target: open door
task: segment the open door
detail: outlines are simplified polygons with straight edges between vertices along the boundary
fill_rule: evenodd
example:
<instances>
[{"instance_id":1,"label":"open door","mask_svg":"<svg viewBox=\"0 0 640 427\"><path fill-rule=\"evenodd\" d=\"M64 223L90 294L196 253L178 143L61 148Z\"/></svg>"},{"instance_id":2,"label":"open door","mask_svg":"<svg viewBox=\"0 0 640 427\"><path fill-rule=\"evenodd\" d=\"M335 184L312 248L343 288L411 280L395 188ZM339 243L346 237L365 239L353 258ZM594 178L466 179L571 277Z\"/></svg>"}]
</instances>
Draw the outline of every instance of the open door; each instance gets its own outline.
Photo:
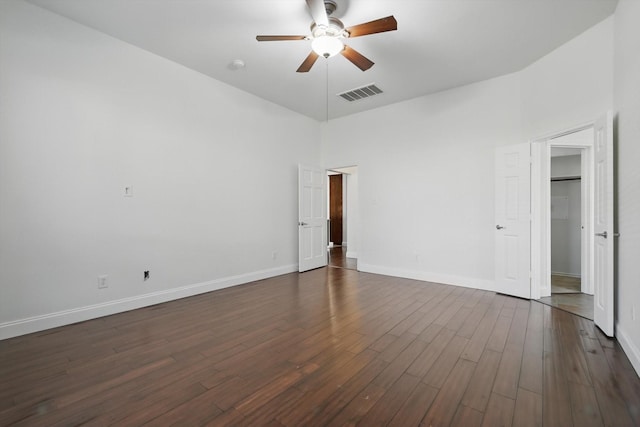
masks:
<instances>
[{"instance_id":1,"label":"open door","mask_svg":"<svg viewBox=\"0 0 640 427\"><path fill-rule=\"evenodd\" d=\"M316 167L299 165L298 189L299 193L299 218L298 222L299 238L299 271L302 272L327 265L327 240L326 195L326 171Z\"/></svg>"},{"instance_id":2,"label":"open door","mask_svg":"<svg viewBox=\"0 0 640 427\"><path fill-rule=\"evenodd\" d=\"M530 278L530 229L531 225L530 200L530 143L521 144L498 147L495 154L495 279L496 291L506 294L529 299L531 295Z\"/></svg>"},{"instance_id":3,"label":"open door","mask_svg":"<svg viewBox=\"0 0 640 427\"><path fill-rule=\"evenodd\" d=\"M614 336L614 236L614 191L613 168L613 126L612 113L608 114L597 121L594 127L594 219L594 322L607 336Z\"/></svg>"}]
</instances>

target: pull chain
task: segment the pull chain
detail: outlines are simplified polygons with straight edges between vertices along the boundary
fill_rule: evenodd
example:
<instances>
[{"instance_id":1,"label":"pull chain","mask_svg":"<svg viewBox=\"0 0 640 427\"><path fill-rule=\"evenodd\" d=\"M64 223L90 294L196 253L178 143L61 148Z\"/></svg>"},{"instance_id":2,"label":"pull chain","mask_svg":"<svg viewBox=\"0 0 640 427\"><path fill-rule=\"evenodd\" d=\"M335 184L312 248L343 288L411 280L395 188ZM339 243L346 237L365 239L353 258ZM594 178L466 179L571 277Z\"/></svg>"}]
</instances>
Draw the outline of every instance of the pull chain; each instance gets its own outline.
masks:
<instances>
[{"instance_id":1,"label":"pull chain","mask_svg":"<svg viewBox=\"0 0 640 427\"><path fill-rule=\"evenodd\" d=\"M329 118L329 61L330 60L326 59L326 120L328 124Z\"/></svg>"}]
</instances>

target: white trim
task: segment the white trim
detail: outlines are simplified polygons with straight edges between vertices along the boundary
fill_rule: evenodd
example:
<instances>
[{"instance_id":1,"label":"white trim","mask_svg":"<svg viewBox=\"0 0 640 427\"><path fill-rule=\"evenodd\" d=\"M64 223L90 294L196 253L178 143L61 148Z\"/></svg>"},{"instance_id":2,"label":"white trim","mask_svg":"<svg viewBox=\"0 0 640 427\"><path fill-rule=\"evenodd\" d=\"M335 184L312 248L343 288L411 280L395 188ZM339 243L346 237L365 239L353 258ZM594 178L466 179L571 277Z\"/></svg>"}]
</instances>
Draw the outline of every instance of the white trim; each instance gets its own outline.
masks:
<instances>
[{"instance_id":1,"label":"white trim","mask_svg":"<svg viewBox=\"0 0 640 427\"><path fill-rule=\"evenodd\" d=\"M473 278L436 273L422 271L398 269L391 267L359 263L358 267L358 271L372 273L389 276L405 278L429 282L458 286L490 291L495 291L495 282L491 280Z\"/></svg>"},{"instance_id":2,"label":"white trim","mask_svg":"<svg viewBox=\"0 0 640 427\"><path fill-rule=\"evenodd\" d=\"M615 336L631 363L635 370L637 375L640 376L640 349L634 345L633 340L629 338L628 334L623 330L619 323L616 323L616 331Z\"/></svg>"},{"instance_id":3,"label":"white trim","mask_svg":"<svg viewBox=\"0 0 640 427\"><path fill-rule=\"evenodd\" d=\"M581 221L583 225L581 237L581 277L583 278L581 282L581 292L593 295L594 291L593 283L594 281L594 258L593 251L594 245L593 218L594 216L593 197L595 190L595 185L593 165L593 149L582 149L581 154Z\"/></svg>"},{"instance_id":4,"label":"white trim","mask_svg":"<svg viewBox=\"0 0 640 427\"><path fill-rule=\"evenodd\" d=\"M234 286L298 271L298 264L293 264L280 267L252 272L248 273L170 289L98 304L75 308L13 321L5 322L0 325L0 340L62 326L136 309Z\"/></svg>"},{"instance_id":5,"label":"white trim","mask_svg":"<svg viewBox=\"0 0 640 427\"><path fill-rule=\"evenodd\" d=\"M596 120L588 120L590 121L585 121L580 124L572 126L565 127L558 130L547 133L536 137L531 139L530 141L535 142L545 142L548 140L558 138L587 129L594 126Z\"/></svg>"},{"instance_id":6,"label":"white trim","mask_svg":"<svg viewBox=\"0 0 640 427\"><path fill-rule=\"evenodd\" d=\"M347 251L346 254L346 258L353 258L357 259L358 257L357 252L353 252Z\"/></svg>"},{"instance_id":7,"label":"white trim","mask_svg":"<svg viewBox=\"0 0 640 427\"><path fill-rule=\"evenodd\" d=\"M545 223L540 220L544 217L541 213L543 206L541 199L543 195L542 187L538 184L541 180L541 174L545 174L542 168L545 164L543 162L547 155L547 149L546 145L538 142L531 142L531 203L530 207L531 211L531 226L530 230L531 244L531 249L530 253L531 259L530 271L531 269L530 292L531 299L539 299L542 293L547 293L546 287L547 282L544 278L546 260L540 257L543 253L541 249L543 242L540 237L543 233Z\"/></svg>"}]
</instances>

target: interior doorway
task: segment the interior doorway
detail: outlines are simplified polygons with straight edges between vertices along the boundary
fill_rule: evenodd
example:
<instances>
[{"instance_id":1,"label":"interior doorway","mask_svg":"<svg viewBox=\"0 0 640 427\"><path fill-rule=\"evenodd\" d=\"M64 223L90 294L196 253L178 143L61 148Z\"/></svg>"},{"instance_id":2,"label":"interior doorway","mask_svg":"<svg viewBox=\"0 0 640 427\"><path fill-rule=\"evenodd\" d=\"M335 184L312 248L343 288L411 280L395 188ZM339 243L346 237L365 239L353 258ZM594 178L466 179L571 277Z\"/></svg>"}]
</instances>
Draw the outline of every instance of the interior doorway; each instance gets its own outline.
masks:
<instances>
[{"instance_id":1,"label":"interior doorway","mask_svg":"<svg viewBox=\"0 0 640 427\"><path fill-rule=\"evenodd\" d=\"M327 200L328 231L327 235L328 265L332 267L352 269L357 270L357 245L359 224L357 182L357 166L330 168L327 172L329 182Z\"/></svg>"},{"instance_id":2,"label":"interior doorway","mask_svg":"<svg viewBox=\"0 0 640 427\"><path fill-rule=\"evenodd\" d=\"M588 155L585 147L561 147L556 144L564 143L562 137L550 147L549 217L550 229L550 295L539 299L543 303L560 308L583 317L593 320L593 292L590 288L588 259L583 259L583 255L588 255L585 239L585 225L590 219L588 201L589 187L587 179L583 180L583 167L588 164L582 159ZM585 142L593 136L586 129L582 134L572 135L571 140L577 141L584 137Z\"/></svg>"},{"instance_id":3,"label":"interior doorway","mask_svg":"<svg viewBox=\"0 0 640 427\"><path fill-rule=\"evenodd\" d=\"M551 233L550 196L551 186L550 173L551 161L550 150L555 147L581 149L581 201L583 217L581 227L581 292L593 296L593 321L605 335L611 337L615 335L614 275L615 271L615 239L618 235L614 228L615 209L613 115L611 110L588 124L552 134L532 142L531 232L532 241L531 252L531 299L539 299L551 296Z\"/></svg>"},{"instance_id":4,"label":"interior doorway","mask_svg":"<svg viewBox=\"0 0 640 427\"><path fill-rule=\"evenodd\" d=\"M345 176L340 173L331 172L329 174L329 210L328 214L329 236L329 247L342 246L344 233L343 214L344 210L343 183Z\"/></svg>"}]
</instances>

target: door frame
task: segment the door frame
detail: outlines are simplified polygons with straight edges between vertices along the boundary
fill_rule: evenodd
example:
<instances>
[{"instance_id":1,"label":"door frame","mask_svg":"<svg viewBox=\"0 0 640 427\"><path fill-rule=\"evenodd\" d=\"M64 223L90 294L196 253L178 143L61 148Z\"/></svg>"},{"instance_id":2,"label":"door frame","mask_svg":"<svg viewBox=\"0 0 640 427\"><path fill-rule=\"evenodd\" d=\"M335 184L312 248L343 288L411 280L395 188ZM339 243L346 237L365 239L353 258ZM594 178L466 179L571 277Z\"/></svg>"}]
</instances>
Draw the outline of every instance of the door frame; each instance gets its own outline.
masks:
<instances>
[{"instance_id":1,"label":"door frame","mask_svg":"<svg viewBox=\"0 0 640 427\"><path fill-rule=\"evenodd\" d=\"M582 148L581 163L582 184L581 189L581 211L584 228L581 237L581 275L588 280L587 293L593 293L593 193L594 189L593 164L593 139L587 143L557 142L552 140L595 127L595 121L562 130L552 133L532 141L532 197L531 258L532 264L531 299L538 299L551 294L551 245L550 180L551 148Z\"/></svg>"}]
</instances>

